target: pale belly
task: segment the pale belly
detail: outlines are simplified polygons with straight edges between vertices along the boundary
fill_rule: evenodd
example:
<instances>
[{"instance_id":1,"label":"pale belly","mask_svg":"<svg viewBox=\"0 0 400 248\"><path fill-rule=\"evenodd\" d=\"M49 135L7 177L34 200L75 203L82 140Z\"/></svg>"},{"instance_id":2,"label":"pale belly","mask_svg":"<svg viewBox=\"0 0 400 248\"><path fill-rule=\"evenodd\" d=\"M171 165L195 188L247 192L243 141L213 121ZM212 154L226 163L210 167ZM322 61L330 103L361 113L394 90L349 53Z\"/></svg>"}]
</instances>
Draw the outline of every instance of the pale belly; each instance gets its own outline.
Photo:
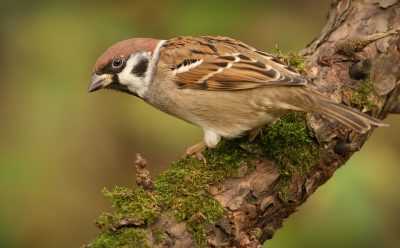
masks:
<instances>
[{"instance_id":1,"label":"pale belly","mask_svg":"<svg viewBox=\"0 0 400 248\"><path fill-rule=\"evenodd\" d=\"M203 104L199 104L190 106L190 112L186 117L189 121L201 127L206 130L210 130L223 137L232 138L240 136L250 130L263 126L268 123L275 121L277 117L268 113L265 111L255 110L244 104L238 105L234 103L230 106L225 105L220 102L224 100L219 99L214 102L217 105L211 105L209 101L204 101Z\"/></svg>"},{"instance_id":2,"label":"pale belly","mask_svg":"<svg viewBox=\"0 0 400 248\"><path fill-rule=\"evenodd\" d=\"M149 102L160 110L203 128L203 130L213 132L223 137L230 138L238 137L248 131L265 125L273 122L280 117L283 113L278 111L271 112L271 109L264 103L259 102L260 100L259 93L246 92L242 91L231 92L217 91L208 91L170 88L168 91L158 92L158 97L150 97Z\"/></svg>"}]
</instances>

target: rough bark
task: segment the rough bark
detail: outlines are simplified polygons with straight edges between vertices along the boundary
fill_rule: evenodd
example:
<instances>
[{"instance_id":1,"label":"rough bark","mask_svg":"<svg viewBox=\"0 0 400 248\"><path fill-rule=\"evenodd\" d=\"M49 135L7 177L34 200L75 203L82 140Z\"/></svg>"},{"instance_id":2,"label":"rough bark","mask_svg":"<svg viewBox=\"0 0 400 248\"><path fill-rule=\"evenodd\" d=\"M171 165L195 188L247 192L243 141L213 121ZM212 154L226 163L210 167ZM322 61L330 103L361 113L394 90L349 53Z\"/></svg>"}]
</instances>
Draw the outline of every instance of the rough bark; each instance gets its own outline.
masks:
<instances>
[{"instance_id":1,"label":"rough bark","mask_svg":"<svg viewBox=\"0 0 400 248\"><path fill-rule=\"evenodd\" d=\"M252 160L252 169L248 166L240 167L241 173L208 183L207 194L218 202L224 211L222 216L217 220L209 222L205 227L206 239L202 244L196 242L186 220L178 220L168 207L159 207L155 220L146 223L124 220L113 226L110 231L125 228L140 228L143 232L141 242L151 247L195 247L196 245L212 247L260 247L267 240L272 238L276 230L282 227L282 222L288 217L302 204L350 158L352 154L360 149L372 132L362 135L350 131L318 115L307 114L307 122L315 137L319 151L318 160L303 173L295 171L287 178L284 185L282 172L273 160L263 157ZM392 113L400 113L400 36L397 31L400 27L400 0L336 0L332 2L327 23L318 37L301 52L305 59L304 72L318 91L329 96L336 101L355 107L381 119ZM155 186L148 177L144 161L140 160L137 164L140 177L139 184L151 193ZM201 218L203 216L191 216L185 219ZM154 230L162 236L157 238ZM283 187L285 196L281 195Z\"/></svg>"}]
</instances>

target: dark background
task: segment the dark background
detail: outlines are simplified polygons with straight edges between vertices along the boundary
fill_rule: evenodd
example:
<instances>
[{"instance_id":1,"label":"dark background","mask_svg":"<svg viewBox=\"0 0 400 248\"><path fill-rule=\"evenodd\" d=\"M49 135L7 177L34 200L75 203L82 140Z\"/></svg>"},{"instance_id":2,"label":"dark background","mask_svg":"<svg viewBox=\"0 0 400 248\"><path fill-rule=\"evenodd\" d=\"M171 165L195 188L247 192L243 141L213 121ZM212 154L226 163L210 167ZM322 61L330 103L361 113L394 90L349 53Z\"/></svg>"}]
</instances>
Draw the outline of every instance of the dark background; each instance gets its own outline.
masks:
<instances>
[{"instance_id":1,"label":"dark background","mask_svg":"<svg viewBox=\"0 0 400 248\"><path fill-rule=\"evenodd\" d=\"M101 212L110 208L100 192L102 188L117 185L132 186L135 178L133 164L135 153L140 152L149 159L153 176L166 168L169 162L180 157L186 147L200 140L202 135L199 129L160 112L130 96L107 91L89 95L87 89L93 64L106 47L119 40L131 37L153 37L166 39L178 35L224 35L234 37L263 50L273 50L276 44L285 52L299 50L316 36L324 24L329 5L329 0L292 1L288 0L252 1L85 1L2 1L0 11L0 180L0 247L77 247L93 238L98 233L92 222ZM376 130L362 151L357 154L293 216L289 219L268 246L272 248L333 247L400 247L400 194L399 181L400 169L399 140L400 117L392 117L386 120L392 127Z\"/></svg>"}]
</instances>

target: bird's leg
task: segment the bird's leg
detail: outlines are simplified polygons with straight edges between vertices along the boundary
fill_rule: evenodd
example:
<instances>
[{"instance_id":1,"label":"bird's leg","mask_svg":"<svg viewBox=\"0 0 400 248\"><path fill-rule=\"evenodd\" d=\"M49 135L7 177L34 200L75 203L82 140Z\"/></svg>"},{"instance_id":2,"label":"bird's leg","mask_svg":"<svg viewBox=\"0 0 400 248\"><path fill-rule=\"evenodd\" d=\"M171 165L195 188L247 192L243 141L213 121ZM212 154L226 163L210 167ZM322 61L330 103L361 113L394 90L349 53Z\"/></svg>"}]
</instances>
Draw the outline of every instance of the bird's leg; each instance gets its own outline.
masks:
<instances>
[{"instance_id":1,"label":"bird's leg","mask_svg":"<svg viewBox=\"0 0 400 248\"><path fill-rule=\"evenodd\" d=\"M185 156L194 156L199 160L204 161L202 162L206 163L206 159L203 154L202 152L206 149L206 146L204 142L203 141L187 148L185 154Z\"/></svg>"},{"instance_id":2,"label":"bird's leg","mask_svg":"<svg viewBox=\"0 0 400 248\"><path fill-rule=\"evenodd\" d=\"M252 142L260 135L262 135L262 127L259 127L255 128L249 131L248 135L250 143L251 142Z\"/></svg>"}]
</instances>

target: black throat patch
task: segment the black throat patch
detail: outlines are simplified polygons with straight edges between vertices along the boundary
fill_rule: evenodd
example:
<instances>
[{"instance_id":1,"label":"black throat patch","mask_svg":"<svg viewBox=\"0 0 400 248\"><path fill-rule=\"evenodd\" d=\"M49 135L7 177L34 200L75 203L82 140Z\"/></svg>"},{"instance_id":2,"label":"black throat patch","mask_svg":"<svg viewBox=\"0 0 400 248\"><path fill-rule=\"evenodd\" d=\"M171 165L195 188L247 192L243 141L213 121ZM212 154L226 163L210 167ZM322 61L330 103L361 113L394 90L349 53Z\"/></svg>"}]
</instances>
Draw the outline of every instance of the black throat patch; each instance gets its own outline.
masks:
<instances>
[{"instance_id":1,"label":"black throat patch","mask_svg":"<svg viewBox=\"0 0 400 248\"><path fill-rule=\"evenodd\" d=\"M125 85L121 84L117 75L115 74L113 77L112 83L105 87L106 89L110 89L118 91L132 95L137 96L137 97L139 96L135 93L129 90L129 88Z\"/></svg>"}]
</instances>

